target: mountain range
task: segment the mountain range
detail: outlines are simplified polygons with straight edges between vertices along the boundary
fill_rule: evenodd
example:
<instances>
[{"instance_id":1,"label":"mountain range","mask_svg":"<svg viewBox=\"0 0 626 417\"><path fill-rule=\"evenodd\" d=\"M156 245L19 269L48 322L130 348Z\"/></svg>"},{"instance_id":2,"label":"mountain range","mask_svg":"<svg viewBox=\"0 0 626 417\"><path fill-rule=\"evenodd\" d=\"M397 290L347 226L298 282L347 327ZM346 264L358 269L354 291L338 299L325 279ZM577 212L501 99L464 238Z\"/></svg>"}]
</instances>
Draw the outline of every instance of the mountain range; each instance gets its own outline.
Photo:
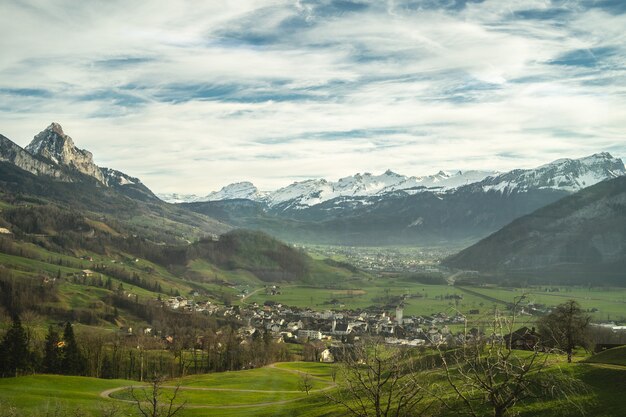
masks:
<instances>
[{"instance_id":1,"label":"mountain range","mask_svg":"<svg viewBox=\"0 0 626 417\"><path fill-rule=\"evenodd\" d=\"M358 174L333 181L318 179L297 182L272 192L262 192L250 182L231 184L203 198L178 196L178 201L205 200L171 204L162 201L138 179L116 170L97 166L90 152L77 147L58 123L52 123L23 148L0 134L0 191L19 205L21 200L39 204L56 204L118 222L129 232L157 242L177 244L208 235L220 235L234 228L245 228L263 231L282 239L294 242L360 245L387 245L391 244L434 245L463 248L481 241L446 261L446 265L457 268L522 273L553 270L555 265L563 265L564 271L582 265L621 265L624 237L623 224L611 217L623 213L623 191L618 187L625 182L626 169L622 160L607 153L598 153L581 159L560 159L533 169L518 169L502 173L490 171L443 172L423 177L410 177L387 171L379 175ZM573 202L592 201L572 214L562 207L571 208ZM551 220L544 224L537 219Z\"/></svg>"},{"instance_id":2,"label":"mountain range","mask_svg":"<svg viewBox=\"0 0 626 417\"><path fill-rule=\"evenodd\" d=\"M608 153L599 153L579 159L560 159L533 169L518 169L503 173L490 171L444 172L425 177L408 177L388 171L380 175L358 174L333 182L321 179L298 182L272 192L261 192L250 182L232 184L203 198L178 196L177 201L190 201L181 205L191 210L208 215L235 226L262 230L286 240L301 242L356 245L376 245L399 244L466 246L490 234L517 218L578 191L602 181L626 175L624 163Z\"/></svg>"},{"instance_id":3,"label":"mountain range","mask_svg":"<svg viewBox=\"0 0 626 417\"><path fill-rule=\"evenodd\" d=\"M270 206L274 206L286 204L293 208L305 208L340 197L369 196L382 195L396 191L403 191L407 192L423 190L428 190L434 192L442 192L463 185L479 181L490 175L498 174L494 171L457 171L452 173L441 171L436 174L422 177L408 177L389 170L380 175L373 175L369 173L358 173L352 176L341 178L335 182L324 179L311 179L294 183L274 191L261 191L250 182L239 182L228 185L203 197L192 194L183 195L177 194L159 194L160 198L171 203L217 201L239 199L245 199L266 203Z\"/></svg>"}]
</instances>

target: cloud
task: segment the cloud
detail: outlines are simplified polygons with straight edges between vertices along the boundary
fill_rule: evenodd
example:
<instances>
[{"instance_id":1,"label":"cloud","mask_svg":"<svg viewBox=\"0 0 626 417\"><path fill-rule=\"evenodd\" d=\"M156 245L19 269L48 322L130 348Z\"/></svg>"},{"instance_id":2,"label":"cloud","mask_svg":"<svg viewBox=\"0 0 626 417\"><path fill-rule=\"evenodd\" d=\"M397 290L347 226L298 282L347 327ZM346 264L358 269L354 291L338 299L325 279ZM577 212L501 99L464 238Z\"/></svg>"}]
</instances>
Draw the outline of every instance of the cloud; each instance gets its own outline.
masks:
<instances>
[{"instance_id":1,"label":"cloud","mask_svg":"<svg viewBox=\"0 0 626 417\"><path fill-rule=\"evenodd\" d=\"M501 170L533 166L561 157L577 157L606 149L625 157L626 105L626 47L623 36L626 14L623 2L582 0L506 2L499 1L421 0L355 1L324 0L244 0L236 2L83 2L31 0L0 5L0 131L23 145L53 120L61 123L79 146L92 150L98 163L139 177L157 192L192 192L205 194L233 181L250 180L267 189L286 185L296 179L321 176L335 179L358 172L392 170L409 175L428 174L443 169L493 168Z\"/></svg>"}]
</instances>

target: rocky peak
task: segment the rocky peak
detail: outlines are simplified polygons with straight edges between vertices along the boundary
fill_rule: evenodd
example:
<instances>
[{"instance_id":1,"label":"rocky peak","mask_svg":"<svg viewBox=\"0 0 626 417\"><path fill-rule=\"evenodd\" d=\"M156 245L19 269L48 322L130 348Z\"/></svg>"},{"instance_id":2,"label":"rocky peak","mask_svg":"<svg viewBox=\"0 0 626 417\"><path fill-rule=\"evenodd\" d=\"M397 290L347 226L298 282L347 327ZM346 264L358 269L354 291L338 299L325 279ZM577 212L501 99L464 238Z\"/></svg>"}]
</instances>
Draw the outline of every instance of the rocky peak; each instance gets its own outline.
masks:
<instances>
[{"instance_id":1,"label":"rocky peak","mask_svg":"<svg viewBox=\"0 0 626 417\"><path fill-rule=\"evenodd\" d=\"M34 157L28 152L23 149L12 141L0 134L0 161L10 163L24 170L36 175L47 175L63 181L69 181L69 177L62 172L57 165L45 162Z\"/></svg>"},{"instance_id":2,"label":"rocky peak","mask_svg":"<svg viewBox=\"0 0 626 417\"><path fill-rule=\"evenodd\" d=\"M32 154L43 157L60 165L64 165L82 173L90 176L102 183L106 185L106 180L101 170L93 161L93 156L89 151L77 148L74 144L72 138L64 133L61 125L53 122L44 130L35 136L33 140L25 149Z\"/></svg>"}]
</instances>

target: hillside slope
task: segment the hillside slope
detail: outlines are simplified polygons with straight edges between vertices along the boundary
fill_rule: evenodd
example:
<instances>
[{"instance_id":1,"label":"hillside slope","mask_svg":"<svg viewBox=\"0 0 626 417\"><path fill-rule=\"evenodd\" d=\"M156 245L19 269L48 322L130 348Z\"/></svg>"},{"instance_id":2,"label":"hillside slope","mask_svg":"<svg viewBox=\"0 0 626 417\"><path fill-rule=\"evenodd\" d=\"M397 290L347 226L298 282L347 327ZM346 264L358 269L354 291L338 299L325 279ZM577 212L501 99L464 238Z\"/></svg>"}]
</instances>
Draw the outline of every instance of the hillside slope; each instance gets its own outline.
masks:
<instances>
[{"instance_id":1,"label":"hillside slope","mask_svg":"<svg viewBox=\"0 0 626 417\"><path fill-rule=\"evenodd\" d=\"M599 183L516 220L490 236L444 261L443 265L461 269L529 276L538 279L582 283L604 282L619 285L626 285L626 196L626 177L621 177Z\"/></svg>"}]
</instances>

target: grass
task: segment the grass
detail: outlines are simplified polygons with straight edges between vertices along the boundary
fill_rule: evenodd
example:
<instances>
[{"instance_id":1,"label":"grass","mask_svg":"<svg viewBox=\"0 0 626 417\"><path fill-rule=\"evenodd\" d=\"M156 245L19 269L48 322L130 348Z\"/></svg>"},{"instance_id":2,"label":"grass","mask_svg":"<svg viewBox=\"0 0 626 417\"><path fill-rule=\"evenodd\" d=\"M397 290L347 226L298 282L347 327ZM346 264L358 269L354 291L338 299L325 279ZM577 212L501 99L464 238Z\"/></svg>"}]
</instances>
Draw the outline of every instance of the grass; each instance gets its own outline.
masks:
<instances>
[{"instance_id":1,"label":"grass","mask_svg":"<svg viewBox=\"0 0 626 417\"><path fill-rule=\"evenodd\" d=\"M180 398L188 401L188 407L181 413L181 417L210 416L226 416L285 417L295 415L309 417L332 416L344 416L344 412L329 404L321 394L313 392L308 396L298 389L299 372L305 372L314 376L315 390L330 384L333 365L314 363L292 362L251 370L191 376L181 379L181 386L195 389L180 390ZM139 384L135 381L114 380L48 375L37 375L17 378L0 379L0 405L6 409L11 406L31 415L45 415L45 411L59 407L73 412L79 410L91 416L100 416L103 408L116 404L125 410L123 415L136 416L132 404L100 397L103 390ZM555 359L561 371L570 373L588 386L588 391L575 399L585 404L587 415L602 417L618 417L623 415L624 404L623 389L626 378L626 368L614 365L579 363L565 364L561 356ZM579 410L565 406L562 402L538 401L518 406L515 410L523 417L580 416ZM115 398L130 399L129 390L122 390L112 394ZM258 390L267 392L238 392L237 390ZM208 391L201 388L217 388L225 391Z\"/></svg>"},{"instance_id":2,"label":"grass","mask_svg":"<svg viewBox=\"0 0 626 417\"><path fill-rule=\"evenodd\" d=\"M298 416L313 417L346 415L342 410L327 402L323 395L313 392L308 396L298 389L299 371L312 375L316 389L330 385L333 365L305 362L289 362L252 370L191 376L181 379L181 386L189 388L180 391L180 398L188 401L188 406L179 416L184 417L209 416L245 416L268 417ZM0 411L14 407L26 415L39 416L56 407L74 412L78 410L89 416L102 416L102 410L115 404L125 411L123 415L136 416L132 404L99 397L103 390L139 384L135 381L114 380L48 375L36 375L24 377L0 379ZM587 385L589 391L574 398L585 405L586 414L601 417L622 417L625 403L623 395L626 390L626 368L621 366L580 362L571 364L563 363L564 357L555 357L554 362L562 372L568 372ZM580 415L579 410L557 401L535 401L516 407L514 411L523 417L546 417L558 415L572 417ZM611 360L614 356L620 357L625 349L616 354L616 349L609 355L596 355L595 359ZM130 399L130 391L122 390L112 394L117 399ZM258 390L267 392L240 392L234 390ZM209 391L202 388L216 388L224 391ZM225 406L241 406L228 408L218 408ZM443 410L441 416L448 415Z\"/></svg>"},{"instance_id":3,"label":"grass","mask_svg":"<svg viewBox=\"0 0 626 417\"><path fill-rule=\"evenodd\" d=\"M50 410L59 407L66 409L79 409L87 411L98 411L100 406L104 406L111 401L99 397L100 392L109 389L128 385L133 382L121 380L106 380L91 378L50 375L36 375L14 378L0 379L0 403L5 409L12 406L24 412L33 413L33 415L44 415L46 410Z\"/></svg>"},{"instance_id":4,"label":"grass","mask_svg":"<svg viewBox=\"0 0 626 417\"><path fill-rule=\"evenodd\" d=\"M332 365L312 363L289 363L251 370L190 376L180 380L181 384L180 399L188 402L189 407L183 412L182 416L221 416L225 415L240 416L287 415L315 398L318 403L322 397L314 392L331 384L330 373ZM44 416L47 410L61 408L65 410L80 410L91 416L99 416L102 408L116 404L134 416L133 405L116 399L128 400L132 398L129 390L123 389L112 394L113 399L100 397L100 393L106 390L140 384L136 381L116 380L106 380L91 378L50 375L36 375L23 377L0 379L0 406L5 408L14 407L21 412ZM299 388L300 376L299 372L305 372L312 375L313 390L308 396ZM234 408L193 408L208 406L213 407L238 406ZM257 390L260 392L245 392L236 390ZM171 394L171 389L164 389L165 394ZM177 381L171 381L168 385L174 385ZM270 404L285 401L285 404ZM137 395L142 392L138 388ZM218 389L213 391L206 389Z\"/></svg>"},{"instance_id":5,"label":"grass","mask_svg":"<svg viewBox=\"0 0 626 417\"><path fill-rule=\"evenodd\" d=\"M275 367L267 367L240 372L230 372L209 374L184 378L181 382L183 386L196 387L226 388L283 391L299 391L301 378L299 374L287 371L302 371L318 377L330 377L330 371L326 374L317 372L313 373L314 368L309 368L308 363L295 362L289 367L284 367L285 364L280 364ZM318 389L328 386L327 382L314 379L310 382L313 384L313 389ZM320 369L329 369L329 366L321 364Z\"/></svg>"},{"instance_id":6,"label":"grass","mask_svg":"<svg viewBox=\"0 0 626 417\"><path fill-rule=\"evenodd\" d=\"M225 391L213 391L197 389L181 389L177 397L191 407L208 406L217 406L221 407L230 406L244 406L242 405L256 406L263 404L287 401L302 398L303 393L299 392L291 393L266 391L265 393L255 392ZM111 397L132 402L133 398L130 389L116 392ZM144 398L144 393L142 389L135 389L135 396L138 398ZM173 396L173 388L164 388L163 393L167 396Z\"/></svg>"},{"instance_id":7,"label":"grass","mask_svg":"<svg viewBox=\"0 0 626 417\"><path fill-rule=\"evenodd\" d=\"M468 315L470 310L478 310L484 312L492 307L494 303L477 296L467 294L456 288L446 285L426 285L393 280L380 279L354 284L341 284L336 288L326 288L298 285L283 285L280 290L281 294L272 296L261 291L251 296L247 301L262 304L267 300L278 302L291 306L308 307L318 310L362 309L368 307L385 305L387 300L392 304L394 309L398 302L392 299L408 293L408 297L403 302L405 316L416 315L430 315L441 312L453 315L458 311ZM453 299L459 295L462 299ZM331 303L336 300L338 304Z\"/></svg>"},{"instance_id":8,"label":"grass","mask_svg":"<svg viewBox=\"0 0 626 417\"><path fill-rule=\"evenodd\" d=\"M585 360L585 362L590 363L596 363L613 365L626 366L626 346L621 346L603 351L596 354Z\"/></svg>"},{"instance_id":9,"label":"grass","mask_svg":"<svg viewBox=\"0 0 626 417\"><path fill-rule=\"evenodd\" d=\"M577 300L583 308L588 310L594 319L599 320L613 320L626 321L626 288L607 288L603 287L595 288L589 288L569 286L560 286L554 287L538 286L538 287L515 289L509 289L493 287L472 287L471 290L506 302L513 302L513 298L525 294L529 300L539 304L552 305L556 305L571 299ZM548 291L551 289L558 289L558 291Z\"/></svg>"}]
</instances>

